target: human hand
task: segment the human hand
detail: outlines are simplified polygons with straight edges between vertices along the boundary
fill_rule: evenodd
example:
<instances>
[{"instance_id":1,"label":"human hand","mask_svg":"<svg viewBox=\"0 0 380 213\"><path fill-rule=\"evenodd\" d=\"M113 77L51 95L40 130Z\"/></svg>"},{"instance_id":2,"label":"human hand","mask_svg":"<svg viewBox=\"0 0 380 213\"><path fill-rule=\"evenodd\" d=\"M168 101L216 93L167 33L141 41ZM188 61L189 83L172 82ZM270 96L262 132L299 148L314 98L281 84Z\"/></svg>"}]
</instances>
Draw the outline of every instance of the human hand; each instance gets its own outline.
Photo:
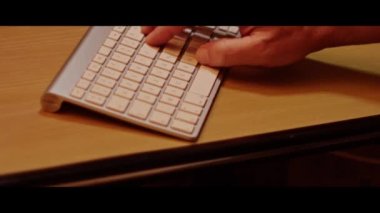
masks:
<instances>
[{"instance_id":1,"label":"human hand","mask_svg":"<svg viewBox=\"0 0 380 213\"><path fill-rule=\"evenodd\" d=\"M269 67L286 65L297 61L303 58L308 54L321 48L320 42L315 34L313 29L309 27L240 27L242 38L225 38L209 42L201 46L196 53L197 60L202 64L219 67L225 67L239 65L252 65ZM163 27L142 27L143 34L148 34L146 42L151 45L161 45L165 43L175 35L181 32L186 27L172 27L167 26Z\"/></svg>"},{"instance_id":2,"label":"human hand","mask_svg":"<svg viewBox=\"0 0 380 213\"><path fill-rule=\"evenodd\" d=\"M342 27L304 26L289 27L283 26L245 26L240 28L242 38L225 38L209 42L201 46L196 53L197 60L202 64L219 67L225 67L239 65L249 65L269 67L274 67L287 65L298 61L302 59L310 53L329 47L351 44L357 44L375 42L380 42L380 27ZM146 42L151 45L162 45L184 29L184 26L176 27L167 26L163 27L143 27L142 32L147 35Z\"/></svg>"}]
</instances>

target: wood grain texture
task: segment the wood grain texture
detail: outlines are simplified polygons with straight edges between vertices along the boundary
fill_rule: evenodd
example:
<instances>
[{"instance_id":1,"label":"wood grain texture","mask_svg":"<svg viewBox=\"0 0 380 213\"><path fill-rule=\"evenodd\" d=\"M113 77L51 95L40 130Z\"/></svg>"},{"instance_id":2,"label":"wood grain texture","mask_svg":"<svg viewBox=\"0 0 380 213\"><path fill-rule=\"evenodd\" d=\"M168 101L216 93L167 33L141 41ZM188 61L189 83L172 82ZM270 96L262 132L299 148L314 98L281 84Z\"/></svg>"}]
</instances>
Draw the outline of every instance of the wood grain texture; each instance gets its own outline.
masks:
<instances>
[{"instance_id":1,"label":"wood grain texture","mask_svg":"<svg viewBox=\"0 0 380 213\"><path fill-rule=\"evenodd\" d=\"M229 71L203 130L200 139L194 143L177 139L141 128L69 105L64 106L60 112L54 114L41 112L40 97L58 71L70 55L86 31L88 27L0 27L0 175L58 166L87 161L150 151L206 144L221 140L265 133L380 114L380 44L336 48L315 53L306 60L289 67L269 70L256 70L252 68L235 68Z\"/></svg>"}]
</instances>

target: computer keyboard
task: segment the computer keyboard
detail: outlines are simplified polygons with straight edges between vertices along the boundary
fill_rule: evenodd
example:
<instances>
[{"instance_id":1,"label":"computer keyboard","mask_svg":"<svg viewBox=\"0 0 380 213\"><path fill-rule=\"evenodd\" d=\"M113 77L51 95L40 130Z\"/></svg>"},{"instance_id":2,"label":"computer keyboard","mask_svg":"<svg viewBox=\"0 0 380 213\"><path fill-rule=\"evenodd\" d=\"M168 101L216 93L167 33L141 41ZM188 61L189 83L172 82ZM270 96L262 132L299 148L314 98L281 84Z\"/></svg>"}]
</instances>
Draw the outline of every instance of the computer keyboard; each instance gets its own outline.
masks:
<instances>
[{"instance_id":1,"label":"computer keyboard","mask_svg":"<svg viewBox=\"0 0 380 213\"><path fill-rule=\"evenodd\" d=\"M177 137L189 140L194 140L198 138L219 88L222 80L222 72L218 69L199 64L195 58L196 51L199 46L211 40L223 37L239 37L239 28L234 26L208 26L189 28L185 29L182 34L175 36L165 45L161 47L154 47L145 43L145 37L141 32L141 27L135 26L117 26L115 27L92 27L87 33L65 65L52 82L41 99L43 109L50 112L58 111L63 102L68 102L131 123Z\"/></svg>"}]
</instances>

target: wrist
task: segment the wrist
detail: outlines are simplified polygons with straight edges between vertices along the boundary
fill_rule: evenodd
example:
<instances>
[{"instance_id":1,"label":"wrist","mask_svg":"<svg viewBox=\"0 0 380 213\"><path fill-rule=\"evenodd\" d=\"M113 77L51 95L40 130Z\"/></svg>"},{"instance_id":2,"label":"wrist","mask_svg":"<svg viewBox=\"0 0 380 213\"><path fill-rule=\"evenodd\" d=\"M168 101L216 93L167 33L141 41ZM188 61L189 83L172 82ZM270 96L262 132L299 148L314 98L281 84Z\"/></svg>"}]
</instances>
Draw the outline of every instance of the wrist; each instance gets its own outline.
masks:
<instances>
[{"instance_id":1,"label":"wrist","mask_svg":"<svg viewBox=\"0 0 380 213\"><path fill-rule=\"evenodd\" d=\"M317 41L317 46L315 47L319 50L330 47L334 47L348 45L353 45L373 43L380 42L380 27L370 27L362 26L358 27L326 26L319 27L313 27L313 33L314 37Z\"/></svg>"},{"instance_id":2,"label":"wrist","mask_svg":"<svg viewBox=\"0 0 380 213\"><path fill-rule=\"evenodd\" d=\"M340 45L339 42L340 41L338 33L335 27L323 26L319 26L321 27L310 27L311 32L310 35L312 40L313 46L313 51L318 51L323 49Z\"/></svg>"}]
</instances>

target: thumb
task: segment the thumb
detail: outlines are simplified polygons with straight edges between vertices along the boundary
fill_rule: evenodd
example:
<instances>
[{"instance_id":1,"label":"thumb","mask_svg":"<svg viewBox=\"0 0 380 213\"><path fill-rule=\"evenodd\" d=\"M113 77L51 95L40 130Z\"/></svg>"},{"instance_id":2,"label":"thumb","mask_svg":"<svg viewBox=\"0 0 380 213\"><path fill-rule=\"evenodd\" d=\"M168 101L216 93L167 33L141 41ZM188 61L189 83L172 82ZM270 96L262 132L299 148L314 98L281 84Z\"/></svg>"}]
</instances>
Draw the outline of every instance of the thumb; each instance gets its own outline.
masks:
<instances>
[{"instance_id":1,"label":"thumb","mask_svg":"<svg viewBox=\"0 0 380 213\"><path fill-rule=\"evenodd\" d=\"M238 38L226 38L214 41L209 42L203 45L197 50L196 57L199 62L206 65L218 67L224 67L240 65L252 65L254 64L253 60L257 54L255 50L257 43L250 35L246 37Z\"/></svg>"}]
</instances>

